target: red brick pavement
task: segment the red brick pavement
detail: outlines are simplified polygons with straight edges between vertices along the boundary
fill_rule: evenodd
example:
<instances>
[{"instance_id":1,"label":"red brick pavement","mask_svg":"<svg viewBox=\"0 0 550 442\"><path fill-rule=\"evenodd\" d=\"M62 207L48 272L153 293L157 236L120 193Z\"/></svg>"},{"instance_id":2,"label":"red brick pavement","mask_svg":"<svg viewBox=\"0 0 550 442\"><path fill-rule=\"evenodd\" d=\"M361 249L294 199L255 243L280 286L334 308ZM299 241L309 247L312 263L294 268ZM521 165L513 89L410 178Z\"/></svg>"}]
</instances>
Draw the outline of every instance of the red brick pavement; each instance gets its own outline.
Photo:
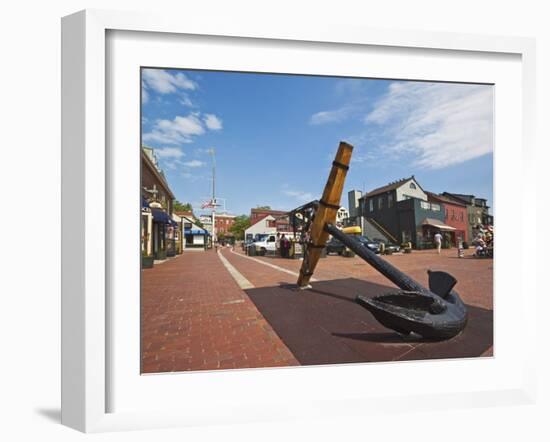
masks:
<instances>
[{"instance_id":1,"label":"red brick pavement","mask_svg":"<svg viewBox=\"0 0 550 442\"><path fill-rule=\"evenodd\" d=\"M456 340L457 346L445 350L445 357L452 357L454 351L460 346L464 356L481 355L477 352L479 346L492 341L492 336L493 282L493 261L489 259L477 259L470 257L459 259L455 249L442 251L441 256L431 250L415 251L411 254L399 254L383 257L423 284L427 286L427 269L448 271L458 279L457 289L465 303L471 306L471 324L467 330L471 333ZM284 294L276 289L281 284L296 282L296 277L280 271L275 270L255 261L224 251L224 256L257 288L265 287L269 292L269 296L260 290L247 291L257 305L261 303L260 311L271 321L276 321L278 325L271 323L300 360L301 355L296 346L289 341L293 332L284 329L278 320L278 312L274 317L272 310L278 307L268 300L276 296L282 301ZM390 282L360 258L348 258L336 256L330 256L325 259L321 259L314 275L320 281L334 281L343 287L348 284L345 279L363 281L384 286L393 286ZM301 264L301 260L291 260L272 257L253 257L298 273ZM434 349L432 357L443 354L442 344L434 344L426 345L420 344L415 346L422 349L427 354L411 354L406 357L423 358L430 357L430 348ZM293 298L284 299L288 309L301 308L298 304L292 306ZM493 347L483 347L482 356L492 356ZM347 290L355 290L362 285L351 283ZM338 291L338 287L330 287L329 291ZM309 315L308 310L304 309L301 314ZM316 283L320 287L324 287L325 283ZM484 334L475 337L476 332ZM325 350L330 346L323 344Z\"/></svg>"},{"instance_id":2,"label":"red brick pavement","mask_svg":"<svg viewBox=\"0 0 550 442\"><path fill-rule=\"evenodd\" d=\"M234 368L244 368L299 365L297 361L245 293L241 290L225 268L214 251L188 252L153 268L142 270L141 317L142 373L146 373Z\"/></svg>"},{"instance_id":3,"label":"red brick pavement","mask_svg":"<svg viewBox=\"0 0 550 442\"><path fill-rule=\"evenodd\" d=\"M443 249L440 256L433 250L414 251L410 254L399 254L384 256L385 259L424 285L428 286L427 269L445 271L453 275L458 281L455 288L467 304L493 310L493 260L474 258L468 255L464 258L458 258L456 249ZM335 255L331 255L320 260L314 275L317 280L333 280L345 278L355 278L386 285L393 285L387 279L359 257L348 258ZM297 282L292 276L269 268L258 269L263 266L247 259L246 267L254 265L254 272L246 272L244 267L242 273L257 287L268 286L278 282ZM254 257L298 273L301 266L302 261L272 257ZM240 271L243 264L243 259L237 261L231 261ZM229 259L232 254L223 254ZM235 252L242 253L235 248Z\"/></svg>"}]
</instances>

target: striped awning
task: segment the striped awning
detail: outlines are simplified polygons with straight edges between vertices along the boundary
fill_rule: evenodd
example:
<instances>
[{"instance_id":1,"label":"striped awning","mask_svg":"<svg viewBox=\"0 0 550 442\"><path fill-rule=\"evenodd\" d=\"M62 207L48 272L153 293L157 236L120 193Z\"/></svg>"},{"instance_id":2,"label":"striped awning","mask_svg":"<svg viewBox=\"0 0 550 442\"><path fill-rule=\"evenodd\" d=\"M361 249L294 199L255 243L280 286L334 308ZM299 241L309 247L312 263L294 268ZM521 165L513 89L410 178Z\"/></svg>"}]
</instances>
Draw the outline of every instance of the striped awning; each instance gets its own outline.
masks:
<instances>
[{"instance_id":1,"label":"striped awning","mask_svg":"<svg viewBox=\"0 0 550 442\"><path fill-rule=\"evenodd\" d=\"M439 230L453 231L457 230L457 229L451 226L445 225L442 221L435 219L430 218L426 218L422 223L422 225L426 225L438 228Z\"/></svg>"}]
</instances>

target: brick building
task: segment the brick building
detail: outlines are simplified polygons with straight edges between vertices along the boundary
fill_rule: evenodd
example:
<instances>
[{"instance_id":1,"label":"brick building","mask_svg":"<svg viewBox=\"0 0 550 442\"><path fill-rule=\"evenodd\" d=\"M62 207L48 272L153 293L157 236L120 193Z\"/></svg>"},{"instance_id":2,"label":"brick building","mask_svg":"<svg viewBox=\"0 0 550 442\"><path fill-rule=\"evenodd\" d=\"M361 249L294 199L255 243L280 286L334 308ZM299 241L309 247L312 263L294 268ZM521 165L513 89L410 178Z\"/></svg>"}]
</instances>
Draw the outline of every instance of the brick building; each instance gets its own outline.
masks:
<instances>
[{"instance_id":1,"label":"brick building","mask_svg":"<svg viewBox=\"0 0 550 442\"><path fill-rule=\"evenodd\" d=\"M215 230L217 235L227 236L230 232L230 229L233 225L235 221L236 215L233 215L225 213L215 213Z\"/></svg>"},{"instance_id":2,"label":"brick building","mask_svg":"<svg viewBox=\"0 0 550 442\"><path fill-rule=\"evenodd\" d=\"M470 241L467 207L465 203L447 197L443 195L439 195L431 192L426 192L428 197L428 201L435 203L441 204L445 215L444 220L445 224L456 229L455 231L450 231L451 241L452 245L457 245L459 241Z\"/></svg>"},{"instance_id":3,"label":"brick building","mask_svg":"<svg viewBox=\"0 0 550 442\"><path fill-rule=\"evenodd\" d=\"M468 220L468 236L470 240L475 237L476 232L479 225L493 225L494 222L493 217L489 212L489 207L487 204L487 200L483 198L478 198L473 195L462 194L446 192L443 192L442 195L448 198L466 205Z\"/></svg>"}]
</instances>

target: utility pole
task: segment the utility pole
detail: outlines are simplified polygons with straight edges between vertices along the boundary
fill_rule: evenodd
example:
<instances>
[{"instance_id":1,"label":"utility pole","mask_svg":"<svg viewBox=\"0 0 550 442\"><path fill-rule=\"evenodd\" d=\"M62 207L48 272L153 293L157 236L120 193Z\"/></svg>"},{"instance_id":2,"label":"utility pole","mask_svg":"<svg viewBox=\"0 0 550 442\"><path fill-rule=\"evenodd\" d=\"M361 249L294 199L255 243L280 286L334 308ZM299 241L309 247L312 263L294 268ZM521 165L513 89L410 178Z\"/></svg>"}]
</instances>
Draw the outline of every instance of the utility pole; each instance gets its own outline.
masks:
<instances>
[{"instance_id":1,"label":"utility pole","mask_svg":"<svg viewBox=\"0 0 550 442\"><path fill-rule=\"evenodd\" d=\"M215 152L214 148L210 148L209 152L212 156L212 197L211 201L212 207L211 217L212 221L212 242L215 243L217 239L215 220L215 212L217 204L216 205L215 188L215 171L216 167L215 158Z\"/></svg>"}]
</instances>

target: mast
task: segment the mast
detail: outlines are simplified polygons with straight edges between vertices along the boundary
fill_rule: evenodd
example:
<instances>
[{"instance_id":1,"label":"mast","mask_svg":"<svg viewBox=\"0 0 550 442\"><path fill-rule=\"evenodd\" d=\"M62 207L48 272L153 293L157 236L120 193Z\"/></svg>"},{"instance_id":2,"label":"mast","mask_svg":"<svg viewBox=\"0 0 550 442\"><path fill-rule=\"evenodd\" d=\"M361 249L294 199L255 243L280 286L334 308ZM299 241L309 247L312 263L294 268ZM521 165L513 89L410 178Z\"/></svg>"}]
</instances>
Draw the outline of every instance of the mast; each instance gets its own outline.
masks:
<instances>
[{"instance_id":1,"label":"mast","mask_svg":"<svg viewBox=\"0 0 550 442\"><path fill-rule=\"evenodd\" d=\"M215 182L215 171L216 167L215 158L215 152L214 148L210 148L209 152L212 156L212 200L211 198L212 210L211 216L212 222L212 240L214 243L217 239L215 220L215 212L217 204L216 205L215 189L216 191Z\"/></svg>"}]
</instances>

